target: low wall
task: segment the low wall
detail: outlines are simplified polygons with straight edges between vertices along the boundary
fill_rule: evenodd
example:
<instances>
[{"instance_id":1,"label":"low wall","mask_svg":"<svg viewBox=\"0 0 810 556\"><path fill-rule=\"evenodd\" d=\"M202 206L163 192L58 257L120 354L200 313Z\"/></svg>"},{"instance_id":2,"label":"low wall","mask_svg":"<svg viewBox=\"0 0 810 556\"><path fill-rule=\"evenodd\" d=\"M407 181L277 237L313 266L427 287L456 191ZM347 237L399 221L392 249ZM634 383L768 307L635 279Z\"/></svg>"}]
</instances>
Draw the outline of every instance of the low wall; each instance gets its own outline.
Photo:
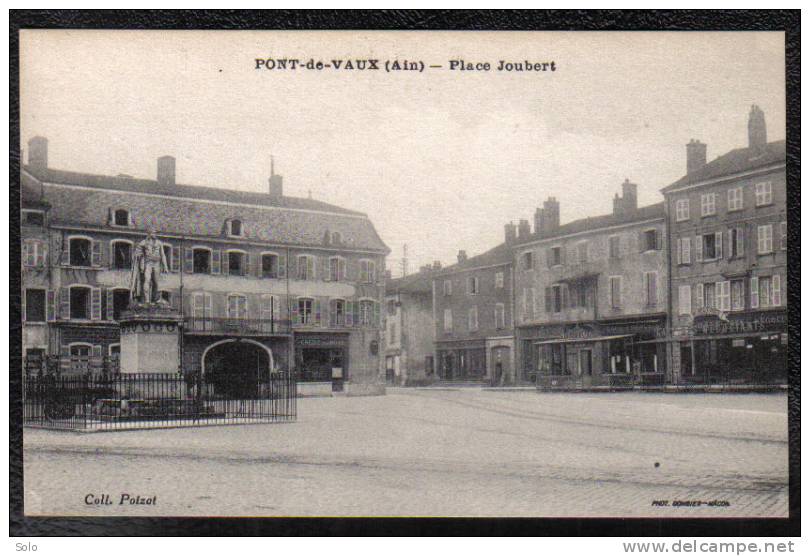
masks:
<instances>
[{"instance_id":1,"label":"low wall","mask_svg":"<svg viewBox=\"0 0 810 556\"><path fill-rule=\"evenodd\" d=\"M333 395L332 390L332 382L297 382L297 397L330 397Z\"/></svg>"},{"instance_id":2,"label":"low wall","mask_svg":"<svg viewBox=\"0 0 810 556\"><path fill-rule=\"evenodd\" d=\"M356 383L348 382L344 384L344 390L347 396L374 396L385 395L386 392L384 383Z\"/></svg>"}]
</instances>

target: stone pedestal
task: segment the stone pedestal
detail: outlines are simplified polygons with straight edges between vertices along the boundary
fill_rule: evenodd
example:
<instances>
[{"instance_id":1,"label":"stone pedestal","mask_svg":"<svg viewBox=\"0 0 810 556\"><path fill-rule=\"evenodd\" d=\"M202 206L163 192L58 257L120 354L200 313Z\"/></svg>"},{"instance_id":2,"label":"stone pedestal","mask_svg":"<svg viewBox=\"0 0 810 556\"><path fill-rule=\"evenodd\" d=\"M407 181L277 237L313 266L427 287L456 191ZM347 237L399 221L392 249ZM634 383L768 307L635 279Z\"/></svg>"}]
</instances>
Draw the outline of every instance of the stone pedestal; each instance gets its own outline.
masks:
<instances>
[{"instance_id":1,"label":"stone pedestal","mask_svg":"<svg viewBox=\"0 0 810 556\"><path fill-rule=\"evenodd\" d=\"M120 369L122 374L145 373L154 373L177 374L180 370L180 335L182 331L182 318L178 312L168 306L157 304L135 305L121 315L120 322Z\"/></svg>"}]
</instances>

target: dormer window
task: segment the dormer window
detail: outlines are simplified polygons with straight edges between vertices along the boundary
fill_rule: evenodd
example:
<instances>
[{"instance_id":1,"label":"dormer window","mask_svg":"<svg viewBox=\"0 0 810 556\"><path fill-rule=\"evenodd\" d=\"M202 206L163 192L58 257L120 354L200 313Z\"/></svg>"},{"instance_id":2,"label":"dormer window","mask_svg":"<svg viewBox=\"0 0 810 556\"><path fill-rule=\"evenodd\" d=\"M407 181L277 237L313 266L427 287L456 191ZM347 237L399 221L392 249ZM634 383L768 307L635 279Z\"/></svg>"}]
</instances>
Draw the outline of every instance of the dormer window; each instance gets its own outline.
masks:
<instances>
[{"instance_id":1,"label":"dormer window","mask_svg":"<svg viewBox=\"0 0 810 556\"><path fill-rule=\"evenodd\" d=\"M232 236L236 236L238 237L242 236L242 224L241 220L235 219L231 219L233 220L228 221L228 235Z\"/></svg>"},{"instance_id":2,"label":"dormer window","mask_svg":"<svg viewBox=\"0 0 810 556\"><path fill-rule=\"evenodd\" d=\"M340 244L342 241L342 235L338 232L332 232L331 235L331 244Z\"/></svg>"},{"instance_id":3,"label":"dormer window","mask_svg":"<svg viewBox=\"0 0 810 556\"><path fill-rule=\"evenodd\" d=\"M129 227L130 223L130 218L129 211L125 209L116 209L113 214L113 225L120 227Z\"/></svg>"}]
</instances>

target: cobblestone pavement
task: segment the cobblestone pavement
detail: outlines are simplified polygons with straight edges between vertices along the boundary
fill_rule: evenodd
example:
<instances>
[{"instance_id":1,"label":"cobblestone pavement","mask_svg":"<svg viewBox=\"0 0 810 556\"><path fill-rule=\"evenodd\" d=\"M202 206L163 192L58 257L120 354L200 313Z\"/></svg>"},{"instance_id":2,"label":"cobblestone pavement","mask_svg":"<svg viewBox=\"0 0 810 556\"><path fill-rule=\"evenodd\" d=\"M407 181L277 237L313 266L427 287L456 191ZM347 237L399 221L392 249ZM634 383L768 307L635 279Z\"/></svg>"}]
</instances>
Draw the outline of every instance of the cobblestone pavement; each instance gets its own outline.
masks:
<instances>
[{"instance_id":1,"label":"cobblestone pavement","mask_svg":"<svg viewBox=\"0 0 810 556\"><path fill-rule=\"evenodd\" d=\"M81 434L25 429L25 513L32 515L119 515L270 516L274 515L445 516L689 516L787 516L787 397L783 394L663 394L641 393L588 394L520 392L389 389L387 397L301 399L298 423ZM122 493L156 498L156 505L118 505ZM112 505L85 505L86 495L110 494ZM727 506L673 506L674 501L719 501Z\"/></svg>"}]
</instances>

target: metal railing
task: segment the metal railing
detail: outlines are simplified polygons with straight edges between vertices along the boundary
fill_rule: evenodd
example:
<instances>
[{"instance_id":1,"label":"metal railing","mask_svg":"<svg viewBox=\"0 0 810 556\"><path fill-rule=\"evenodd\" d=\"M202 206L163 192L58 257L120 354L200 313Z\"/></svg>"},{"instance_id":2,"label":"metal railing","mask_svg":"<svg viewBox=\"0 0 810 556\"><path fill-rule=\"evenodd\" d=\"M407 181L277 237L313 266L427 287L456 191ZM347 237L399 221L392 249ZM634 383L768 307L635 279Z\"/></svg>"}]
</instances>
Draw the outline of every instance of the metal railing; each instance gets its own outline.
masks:
<instances>
[{"instance_id":1,"label":"metal railing","mask_svg":"<svg viewBox=\"0 0 810 556\"><path fill-rule=\"evenodd\" d=\"M206 383L197 376L184 376L180 374L153 374L64 376L49 375L25 378L23 382L23 417L25 426L67 430L115 430L227 424L238 424L295 421L297 417L296 392L296 381L290 373L269 373L264 376L245 376L232 379L223 391L216 385Z\"/></svg>"},{"instance_id":2,"label":"metal railing","mask_svg":"<svg viewBox=\"0 0 810 556\"><path fill-rule=\"evenodd\" d=\"M289 334L291 330L290 320L282 319L253 319L231 318L208 318L190 317L186 319L185 333L200 333L234 335L252 335L257 336L279 334Z\"/></svg>"}]
</instances>

